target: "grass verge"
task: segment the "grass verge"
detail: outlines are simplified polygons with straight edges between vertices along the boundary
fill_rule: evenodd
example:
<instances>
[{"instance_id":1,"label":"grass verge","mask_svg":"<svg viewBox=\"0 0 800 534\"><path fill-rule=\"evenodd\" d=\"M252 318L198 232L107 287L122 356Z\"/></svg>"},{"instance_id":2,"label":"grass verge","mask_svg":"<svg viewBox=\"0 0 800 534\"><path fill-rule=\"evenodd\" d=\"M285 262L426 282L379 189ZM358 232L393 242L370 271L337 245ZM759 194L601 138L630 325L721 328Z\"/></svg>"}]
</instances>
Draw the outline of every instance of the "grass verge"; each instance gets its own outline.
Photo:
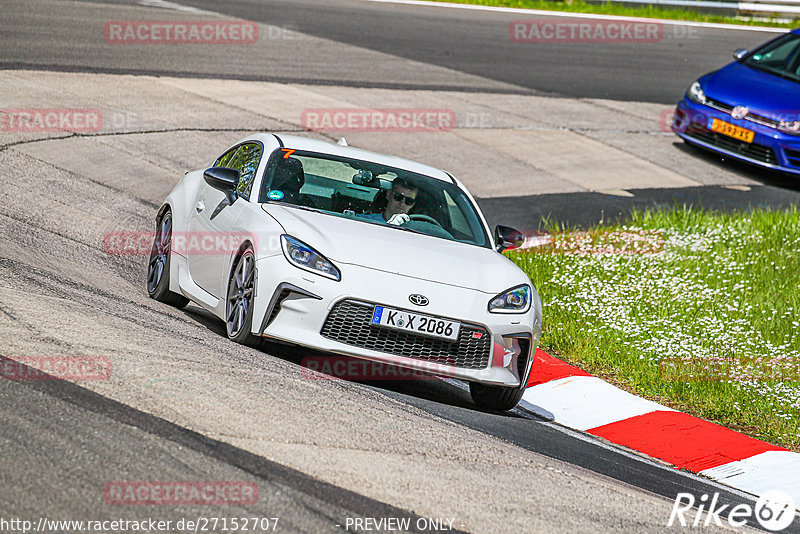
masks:
<instances>
[{"instance_id":1,"label":"grass verge","mask_svg":"<svg viewBox=\"0 0 800 534\"><path fill-rule=\"evenodd\" d=\"M559 231L552 233L553 242L546 246L508 254L528 274L542 297L545 314L540 348L636 394L796 451L800 450L800 318L800 211L759 211L724 214L697 208L636 212L626 225L598 227L582 233Z\"/></svg>"},{"instance_id":2,"label":"grass verge","mask_svg":"<svg viewBox=\"0 0 800 534\"><path fill-rule=\"evenodd\" d=\"M696 10L686 9L670 9L657 7L652 5L644 6L628 6L606 2L601 4L589 3L583 0L550 1L546 0L432 0L441 2L530 9L594 14L598 14L687 21L719 23L787 28L794 28L800 25L800 21L796 17L792 23L781 22L777 20L782 17L764 15L765 20L746 20L734 17L702 13Z\"/></svg>"}]
</instances>

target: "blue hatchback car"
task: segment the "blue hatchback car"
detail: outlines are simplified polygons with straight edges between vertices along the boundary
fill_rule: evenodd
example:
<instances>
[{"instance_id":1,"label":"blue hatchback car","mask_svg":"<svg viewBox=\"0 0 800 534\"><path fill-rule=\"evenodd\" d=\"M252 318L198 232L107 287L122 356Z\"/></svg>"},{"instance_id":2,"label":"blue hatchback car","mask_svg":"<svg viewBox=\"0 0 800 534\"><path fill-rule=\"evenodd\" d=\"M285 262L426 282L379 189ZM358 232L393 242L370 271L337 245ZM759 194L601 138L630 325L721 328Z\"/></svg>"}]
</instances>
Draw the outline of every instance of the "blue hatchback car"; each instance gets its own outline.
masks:
<instances>
[{"instance_id":1,"label":"blue hatchback car","mask_svg":"<svg viewBox=\"0 0 800 534\"><path fill-rule=\"evenodd\" d=\"M752 51L740 50L733 54L736 61L718 70L703 76L693 83L677 106L671 129L688 143L760 166L800 175L800 28L782 35Z\"/></svg>"}]
</instances>

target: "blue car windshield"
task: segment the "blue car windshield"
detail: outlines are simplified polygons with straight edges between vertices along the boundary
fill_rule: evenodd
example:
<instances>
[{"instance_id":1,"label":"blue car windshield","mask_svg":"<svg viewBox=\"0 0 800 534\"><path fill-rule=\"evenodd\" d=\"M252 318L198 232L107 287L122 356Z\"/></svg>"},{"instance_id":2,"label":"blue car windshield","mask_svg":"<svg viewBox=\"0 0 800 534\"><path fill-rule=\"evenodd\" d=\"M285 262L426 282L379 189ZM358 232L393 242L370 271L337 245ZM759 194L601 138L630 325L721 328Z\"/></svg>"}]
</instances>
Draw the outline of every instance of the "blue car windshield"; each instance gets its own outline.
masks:
<instances>
[{"instance_id":1,"label":"blue car windshield","mask_svg":"<svg viewBox=\"0 0 800 534\"><path fill-rule=\"evenodd\" d=\"M800 35L790 33L768 43L747 56L743 63L747 65L782 77L793 81L800 82Z\"/></svg>"},{"instance_id":2,"label":"blue car windshield","mask_svg":"<svg viewBox=\"0 0 800 534\"><path fill-rule=\"evenodd\" d=\"M367 224L377 224L483 247L491 247L491 242L485 231L475 206L460 188L454 183L381 164L326 154L281 148L271 155L266 168L259 197L261 203L279 203L316 211L328 215L347 218ZM393 218L396 215L402 215L403 219Z\"/></svg>"}]
</instances>

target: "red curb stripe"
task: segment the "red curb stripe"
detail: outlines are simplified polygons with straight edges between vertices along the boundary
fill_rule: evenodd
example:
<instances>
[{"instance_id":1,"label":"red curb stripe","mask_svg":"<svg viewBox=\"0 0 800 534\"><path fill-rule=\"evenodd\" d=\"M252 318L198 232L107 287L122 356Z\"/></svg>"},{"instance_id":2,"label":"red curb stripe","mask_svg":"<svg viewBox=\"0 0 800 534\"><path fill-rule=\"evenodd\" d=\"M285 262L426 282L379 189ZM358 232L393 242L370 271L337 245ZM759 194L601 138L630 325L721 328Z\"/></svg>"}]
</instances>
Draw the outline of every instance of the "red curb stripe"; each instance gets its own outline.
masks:
<instances>
[{"instance_id":1,"label":"red curb stripe","mask_svg":"<svg viewBox=\"0 0 800 534\"><path fill-rule=\"evenodd\" d=\"M591 429L586 432L606 439L613 443L624 446L671 463L677 467L696 472L750 457L768 451L783 451L788 449L772 445L729 429L680 412L662 411L655 411Z\"/></svg>"},{"instance_id":2,"label":"red curb stripe","mask_svg":"<svg viewBox=\"0 0 800 534\"><path fill-rule=\"evenodd\" d=\"M537 349L534 355L532 366L527 387L545 383L554 380L571 376L592 376L592 375L576 367L570 365L550 355L539 349Z\"/></svg>"}]
</instances>

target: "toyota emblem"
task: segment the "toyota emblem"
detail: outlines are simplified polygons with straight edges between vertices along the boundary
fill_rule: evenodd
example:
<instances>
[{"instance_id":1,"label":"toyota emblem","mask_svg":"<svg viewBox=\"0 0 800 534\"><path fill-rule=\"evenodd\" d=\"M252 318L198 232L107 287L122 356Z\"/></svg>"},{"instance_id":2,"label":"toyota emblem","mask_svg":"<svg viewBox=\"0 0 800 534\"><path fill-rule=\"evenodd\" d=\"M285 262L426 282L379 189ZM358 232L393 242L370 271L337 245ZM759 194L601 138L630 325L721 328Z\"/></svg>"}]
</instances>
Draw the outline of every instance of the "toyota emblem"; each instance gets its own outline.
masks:
<instances>
[{"instance_id":1,"label":"toyota emblem","mask_svg":"<svg viewBox=\"0 0 800 534\"><path fill-rule=\"evenodd\" d=\"M745 106L735 106L731 111L731 116L736 119L744 119L749 112L749 108Z\"/></svg>"},{"instance_id":2,"label":"toyota emblem","mask_svg":"<svg viewBox=\"0 0 800 534\"><path fill-rule=\"evenodd\" d=\"M419 294L411 294L409 297L409 301L413 304L419 306L426 306L429 302L428 298L423 295Z\"/></svg>"}]
</instances>

